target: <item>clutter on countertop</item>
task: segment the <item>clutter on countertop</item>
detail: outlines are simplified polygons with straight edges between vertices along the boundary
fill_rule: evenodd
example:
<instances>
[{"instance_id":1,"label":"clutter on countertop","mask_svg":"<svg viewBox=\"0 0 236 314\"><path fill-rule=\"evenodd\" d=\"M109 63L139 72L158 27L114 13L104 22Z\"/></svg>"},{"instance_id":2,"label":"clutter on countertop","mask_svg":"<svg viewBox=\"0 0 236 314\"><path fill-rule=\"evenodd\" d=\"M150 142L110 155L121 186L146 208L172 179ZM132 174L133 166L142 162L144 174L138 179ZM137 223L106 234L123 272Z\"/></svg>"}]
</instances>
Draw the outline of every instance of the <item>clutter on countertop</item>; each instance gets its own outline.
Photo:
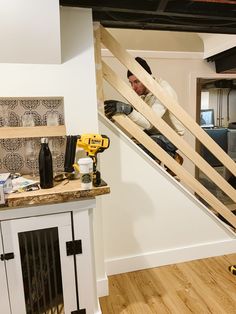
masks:
<instances>
[{"instance_id":1,"label":"clutter on countertop","mask_svg":"<svg viewBox=\"0 0 236 314\"><path fill-rule=\"evenodd\" d=\"M5 194L10 192L11 190L12 192L12 181L10 173L1 173L0 176L0 204L4 204L5 202Z\"/></svg>"},{"instance_id":2,"label":"clutter on countertop","mask_svg":"<svg viewBox=\"0 0 236 314\"><path fill-rule=\"evenodd\" d=\"M87 190L83 190L81 187L81 181L78 179L70 180L66 179L61 181L58 180L56 184L52 188L48 189L41 189L34 191L26 191L8 194L6 198L6 205L8 208L19 207L25 207L41 205L46 204L44 205L51 204L62 203L66 202L92 198L97 196L106 194L110 193L110 189L108 185L104 181L104 185Z\"/></svg>"},{"instance_id":3,"label":"clutter on countertop","mask_svg":"<svg viewBox=\"0 0 236 314\"><path fill-rule=\"evenodd\" d=\"M108 148L110 144L110 140L106 135L94 134L84 134L80 135L67 136L67 142L65 156L64 172L54 173L52 155L48 146L48 138L41 138L41 149L39 155L39 177L37 180L34 172L31 178L25 177L20 174L16 173L13 174L7 173L0 174L0 204L7 205L9 206L10 198L12 203L13 199L18 199L20 193L24 199L32 198L32 202L37 203L36 199L42 199L44 195L49 195L53 199L55 198L54 193L59 193L63 199L70 199L72 195L78 197L89 197L98 195L101 193L109 193L109 188L105 189L97 190L94 188L107 186L106 182L101 179L100 173L97 169L97 154L102 152ZM87 157L83 158L79 158L75 162L76 151L76 147L83 149ZM34 192L35 190L34 196L24 192ZM53 189L52 192L48 191L43 192L42 190ZM63 186L67 184L67 188ZM54 201L59 201L55 199Z\"/></svg>"},{"instance_id":4,"label":"clutter on countertop","mask_svg":"<svg viewBox=\"0 0 236 314\"><path fill-rule=\"evenodd\" d=\"M81 181L81 188L84 190L92 189L93 184L93 159L89 157L85 157L87 158L80 158L78 161L80 175Z\"/></svg>"},{"instance_id":5,"label":"clutter on countertop","mask_svg":"<svg viewBox=\"0 0 236 314\"><path fill-rule=\"evenodd\" d=\"M18 177L13 179L12 180L12 186L13 184L12 190L10 193L16 192L20 192L31 191L37 190L40 188L39 185L39 181L34 180L21 176Z\"/></svg>"},{"instance_id":6,"label":"clutter on countertop","mask_svg":"<svg viewBox=\"0 0 236 314\"><path fill-rule=\"evenodd\" d=\"M42 189L46 189L54 187L53 186L53 165L52 156L48 143L48 138L41 138L41 148L39 154L39 170L40 182L40 186Z\"/></svg>"},{"instance_id":7,"label":"clutter on countertop","mask_svg":"<svg viewBox=\"0 0 236 314\"><path fill-rule=\"evenodd\" d=\"M93 134L86 134L78 135L77 146L84 149L87 154L88 157L92 158L93 162L93 186L97 187L101 185L102 184L101 180L101 176L100 172L97 170L97 154L102 152L107 149L110 145L110 139L105 135L95 134L91 133Z\"/></svg>"},{"instance_id":8,"label":"clutter on countertop","mask_svg":"<svg viewBox=\"0 0 236 314\"><path fill-rule=\"evenodd\" d=\"M68 135L66 138L66 147L65 156L64 167L64 171L67 173L73 172L74 170L73 166L75 158L76 150L76 145L78 137L77 135Z\"/></svg>"}]
</instances>

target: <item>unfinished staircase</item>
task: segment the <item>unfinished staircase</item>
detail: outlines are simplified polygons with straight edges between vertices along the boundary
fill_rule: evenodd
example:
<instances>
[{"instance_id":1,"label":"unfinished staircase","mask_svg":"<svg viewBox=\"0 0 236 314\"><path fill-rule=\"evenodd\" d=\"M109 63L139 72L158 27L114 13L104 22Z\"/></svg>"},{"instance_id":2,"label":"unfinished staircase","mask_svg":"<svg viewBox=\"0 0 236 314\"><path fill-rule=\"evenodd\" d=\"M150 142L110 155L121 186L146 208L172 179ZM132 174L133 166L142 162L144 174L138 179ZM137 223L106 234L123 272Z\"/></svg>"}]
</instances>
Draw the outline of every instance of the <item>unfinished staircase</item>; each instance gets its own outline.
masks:
<instances>
[{"instance_id":1,"label":"unfinished staircase","mask_svg":"<svg viewBox=\"0 0 236 314\"><path fill-rule=\"evenodd\" d=\"M236 175L236 164L206 133L183 109L174 99L170 98L160 86L135 60L110 34L107 30L102 27L97 25L95 28L95 54L97 69L97 89L99 109L102 112L103 98L102 82L103 78L110 84L138 111L154 126L172 142L177 146L179 151L191 161L200 170L222 190L235 204L236 202L236 192L234 188L212 167L182 138L161 118L154 115L151 108L120 78L117 75L106 63L101 60L101 43L128 69L148 88L185 127L194 135L195 139L202 143L235 177ZM189 187L197 197L203 199L214 212L217 216L219 214L236 229L236 217L231 211L234 207L234 205L229 208L219 200L192 175L165 152L164 150L154 143L152 139L125 115L114 115L114 122L143 145L167 167L176 174L184 185Z\"/></svg>"}]
</instances>

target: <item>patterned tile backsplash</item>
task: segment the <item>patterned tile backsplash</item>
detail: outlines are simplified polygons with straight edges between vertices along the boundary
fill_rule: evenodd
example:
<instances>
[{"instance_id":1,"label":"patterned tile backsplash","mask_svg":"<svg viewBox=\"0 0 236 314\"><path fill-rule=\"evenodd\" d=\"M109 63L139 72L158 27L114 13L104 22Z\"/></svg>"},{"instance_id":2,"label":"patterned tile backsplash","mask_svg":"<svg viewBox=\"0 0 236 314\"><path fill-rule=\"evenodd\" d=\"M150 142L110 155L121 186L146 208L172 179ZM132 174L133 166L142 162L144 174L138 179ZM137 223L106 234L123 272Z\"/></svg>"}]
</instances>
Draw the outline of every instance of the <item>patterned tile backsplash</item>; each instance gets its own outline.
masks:
<instances>
[{"instance_id":1,"label":"patterned tile backsplash","mask_svg":"<svg viewBox=\"0 0 236 314\"><path fill-rule=\"evenodd\" d=\"M40 126L47 125L47 117L50 112L55 112L58 119L58 124L60 125L64 124L64 101L63 97L18 97L14 98L10 97L0 97L0 133L1 131L1 127L17 127L22 126L22 116L28 114L33 116L34 126ZM40 145L40 138L16 138L14 139L0 139L0 173L6 172L26 174L31 174L34 172L38 173L38 156ZM65 137L54 137L49 139L49 146L50 146L53 158L53 163L54 171L62 171L64 167Z\"/></svg>"}]
</instances>

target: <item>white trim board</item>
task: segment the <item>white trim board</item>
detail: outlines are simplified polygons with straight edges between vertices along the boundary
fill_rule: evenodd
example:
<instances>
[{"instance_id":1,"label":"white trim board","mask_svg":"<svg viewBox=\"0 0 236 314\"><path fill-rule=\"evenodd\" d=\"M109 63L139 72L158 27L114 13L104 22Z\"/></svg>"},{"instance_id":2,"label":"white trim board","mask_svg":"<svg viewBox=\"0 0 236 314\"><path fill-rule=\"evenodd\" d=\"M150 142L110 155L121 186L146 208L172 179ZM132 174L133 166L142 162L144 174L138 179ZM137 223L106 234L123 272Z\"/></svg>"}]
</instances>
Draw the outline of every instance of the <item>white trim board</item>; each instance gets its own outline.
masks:
<instances>
[{"instance_id":1,"label":"white trim board","mask_svg":"<svg viewBox=\"0 0 236 314\"><path fill-rule=\"evenodd\" d=\"M229 240L225 241L196 245L192 246L153 252L135 256L128 256L120 258L105 260L106 272L108 276L111 275L144 269L156 267L189 261L199 259L223 255L228 254L232 254L236 252L236 240Z\"/></svg>"},{"instance_id":2,"label":"white trim board","mask_svg":"<svg viewBox=\"0 0 236 314\"><path fill-rule=\"evenodd\" d=\"M106 296L109 294L108 279L108 278L105 274L105 277L100 279L97 279L97 294L99 298L105 296Z\"/></svg>"},{"instance_id":3,"label":"white trim board","mask_svg":"<svg viewBox=\"0 0 236 314\"><path fill-rule=\"evenodd\" d=\"M203 52L190 52L170 51L155 51L137 50L127 50L129 53L135 57L138 56L145 58L154 59L200 59L200 60L204 59L204 55ZM101 48L101 53L102 57L113 57L113 55L108 49L104 48L102 50Z\"/></svg>"}]
</instances>

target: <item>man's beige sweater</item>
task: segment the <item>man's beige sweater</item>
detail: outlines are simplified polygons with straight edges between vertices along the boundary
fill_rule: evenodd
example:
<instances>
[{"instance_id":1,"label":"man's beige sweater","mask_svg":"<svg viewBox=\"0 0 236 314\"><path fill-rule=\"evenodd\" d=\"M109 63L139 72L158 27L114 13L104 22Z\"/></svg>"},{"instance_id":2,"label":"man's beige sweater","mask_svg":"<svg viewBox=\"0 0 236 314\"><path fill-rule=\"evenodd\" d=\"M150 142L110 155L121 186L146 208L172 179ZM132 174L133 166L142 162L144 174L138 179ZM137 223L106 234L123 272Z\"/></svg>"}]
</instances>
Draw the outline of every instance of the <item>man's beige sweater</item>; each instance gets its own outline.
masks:
<instances>
[{"instance_id":1,"label":"man's beige sweater","mask_svg":"<svg viewBox=\"0 0 236 314\"><path fill-rule=\"evenodd\" d=\"M179 135L183 135L185 131L184 127L181 123L173 114L169 112L163 104L150 92L148 94L144 95L141 96L145 103L150 106L157 116L162 117L165 122L176 131ZM131 120L141 127L144 130L148 130L152 131L153 130L153 135L154 134L157 133L153 129L153 126L144 116L134 109L133 110L128 116ZM165 91L178 102L177 94L176 93L169 83L164 80L160 79L156 80Z\"/></svg>"}]
</instances>

